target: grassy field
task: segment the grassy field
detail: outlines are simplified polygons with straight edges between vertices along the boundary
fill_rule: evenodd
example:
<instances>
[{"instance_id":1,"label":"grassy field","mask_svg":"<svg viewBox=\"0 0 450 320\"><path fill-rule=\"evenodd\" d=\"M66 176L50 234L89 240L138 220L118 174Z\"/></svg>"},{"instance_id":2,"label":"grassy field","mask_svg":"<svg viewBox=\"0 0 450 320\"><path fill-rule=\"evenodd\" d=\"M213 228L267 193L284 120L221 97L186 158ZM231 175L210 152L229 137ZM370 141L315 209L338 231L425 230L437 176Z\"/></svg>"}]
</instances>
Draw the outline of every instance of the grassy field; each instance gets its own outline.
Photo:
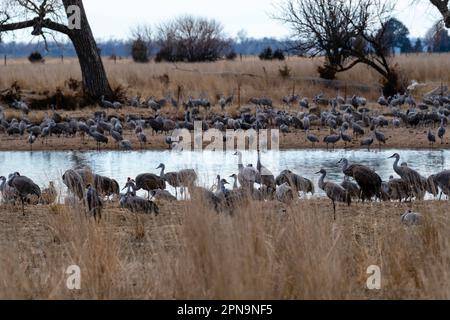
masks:
<instances>
[{"instance_id":1,"label":"grassy field","mask_svg":"<svg viewBox=\"0 0 450 320\"><path fill-rule=\"evenodd\" d=\"M234 216L219 215L199 201L160 203L161 211L159 216L135 214L119 209L117 202L107 204L101 224L85 218L83 205L28 206L24 217L19 207L0 205L0 299L330 299L450 299L450 222L448 201L433 201L409 203L356 203L349 207L339 206L337 221L333 221L331 203L326 199L298 200L292 207L276 202L252 202L241 205ZM255 58L246 58L242 61L198 64L135 64L127 60L105 61L111 85L125 87L130 95L140 94L144 97L175 95L179 87L183 96L208 96L214 103L217 95L234 93L240 85L243 104L252 96L269 96L279 103L282 96L292 93L295 85L295 92L310 97L322 91L331 96L339 90L341 95L361 94L372 100L379 97L378 75L362 66L340 75L339 80L331 85L317 81L316 68L322 61L292 57L285 62L262 62ZM9 61L7 66L0 66L0 91L17 81L24 90L44 95L64 85L69 78L81 79L77 61L66 59L63 64L58 60L48 60L45 64L33 65L24 60ZM450 85L450 55L411 55L394 58L399 67L409 78L428 84L415 95L430 91L441 84ZM386 130L387 148L428 148L425 128ZM68 139L52 138L48 144L35 143L34 150L95 150L95 143L91 140L84 143L77 137ZM281 149L310 147L303 132L293 132L281 138ZM81 291L71 291L66 287L67 267L77 264L81 270ZM382 289L373 291L367 289L367 268L373 265L380 266L382 274ZM25 137L10 139L3 135L0 141L0 150L30 150ZM409 208L421 213L425 219L420 226L408 227L401 224L400 217ZM166 149L163 136L153 136L147 131L149 142L147 149ZM100 109L93 106L87 109L61 113L66 117L85 117ZM127 113L151 115L153 111L125 108L115 114L123 118ZM292 78L287 80L280 77L279 71L286 63L291 70ZM43 121L46 111L30 112L30 121ZM330 131L314 126L312 131L322 139ZM137 148L138 144L134 133L126 131L124 136ZM167 108L163 111L183 120L183 112ZM14 111L6 110L7 118L20 117ZM238 106L233 106L227 112L238 114ZM117 149L111 141L106 148ZM359 140L350 147L359 148ZM447 144L435 148L449 148ZM212 110L220 112L216 105Z\"/></svg>"},{"instance_id":2,"label":"grassy field","mask_svg":"<svg viewBox=\"0 0 450 320\"><path fill-rule=\"evenodd\" d=\"M216 214L204 206L194 202L161 205L161 213L158 217L133 214L110 207L104 213L104 220L99 225L83 217L84 208L57 206L28 207L24 218L19 209L0 207L0 298L13 299L106 299L125 298L168 299L337 299L450 298L450 250L448 202L423 202L411 204L356 204L349 208L339 206L337 222L333 221L331 204L326 200L300 201L288 208L278 203L250 203L242 207L234 217ZM67 290L65 270L71 265L78 265L81 270L81 291ZM421 226L407 227L400 223L400 214L410 207L422 213L425 218ZM380 266L382 274L381 290L369 291L365 285L368 278L367 268L372 265Z\"/></svg>"},{"instance_id":3,"label":"grassy field","mask_svg":"<svg viewBox=\"0 0 450 320\"><path fill-rule=\"evenodd\" d=\"M170 93L177 97L178 87L181 87L181 96L185 98L189 96L207 96L215 103L216 95L237 93L237 89L240 84L243 104L252 96L269 96L278 102L284 96L295 92L304 96L312 97L323 91L330 96L336 95L336 89L343 95L361 94L375 100L380 96L379 75L363 65L359 65L347 72L338 75L338 83L323 83L318 79L317 67L323 63L320 58L314 59L291 57L284 62L275 61L265 62L255 57L247 57L242 60L209 63L186 64L158 63L138 64L126 59L114 62L106 58L104 60L109 79L113 87L122 86L128 90L129 95L141 94L143 99L150 96L162 97ZM79 65L76 59L66 59L63 64L58 58L42 64L31 64L26 60L10 60L6 66L0 65L0 88L7 88L17 80L23 89L39 92L53 91L58 87L63 89L68 78L80 79ZM393 57L393 61L406 77L428 85L422 90L429 91L442 84L450 84L450 54L433 55L424 54ZM278 70L286 65L291 71L291 78L283 79Z\"/></svg>"}]
</instances>

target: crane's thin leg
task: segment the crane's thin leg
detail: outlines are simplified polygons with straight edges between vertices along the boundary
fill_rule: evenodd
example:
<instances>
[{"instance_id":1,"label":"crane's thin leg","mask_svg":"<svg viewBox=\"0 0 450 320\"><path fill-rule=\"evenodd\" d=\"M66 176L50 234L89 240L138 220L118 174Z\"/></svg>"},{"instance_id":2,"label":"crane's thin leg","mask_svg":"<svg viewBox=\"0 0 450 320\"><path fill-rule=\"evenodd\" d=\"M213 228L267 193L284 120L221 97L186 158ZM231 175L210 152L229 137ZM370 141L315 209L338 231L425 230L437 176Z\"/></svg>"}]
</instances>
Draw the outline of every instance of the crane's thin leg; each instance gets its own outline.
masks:
<instances>
[{"instance_id":1,"label":"crane's thin leg","mask_svg":"<svg viewBox=\"0 0 450 320\"><path fill-rule=\"evenodd\" d=\"M334 201L332 201L333 203L333 211L334 213L333 212L334 221L336 221L336 206Z\"/></svg>"},{"instance_id":2,"label":"crane's thin leg","mask_svg":"<svg viewBox=\"0 0 450 320\"><path fill-rule=\"evenodd\" d=\"M24 200L25 199L21 198L22 206L22 210L23 216L25 216L24 205Z\"/></svg>"}]
</instances>

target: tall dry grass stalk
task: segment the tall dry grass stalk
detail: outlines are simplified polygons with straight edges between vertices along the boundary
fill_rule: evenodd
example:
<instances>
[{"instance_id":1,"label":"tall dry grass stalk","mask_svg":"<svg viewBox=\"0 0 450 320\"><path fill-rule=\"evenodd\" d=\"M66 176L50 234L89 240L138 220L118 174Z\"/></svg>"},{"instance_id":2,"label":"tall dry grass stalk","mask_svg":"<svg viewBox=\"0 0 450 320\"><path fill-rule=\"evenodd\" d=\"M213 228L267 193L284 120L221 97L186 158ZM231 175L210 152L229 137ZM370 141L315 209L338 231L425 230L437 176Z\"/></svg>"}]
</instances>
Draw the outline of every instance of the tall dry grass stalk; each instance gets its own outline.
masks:
<instances>
[{"instance_id":1,"label":"tall dry grass stalk","mask_svg":"<svg viewBox=\"0 0 450 320\"><path fill-rule=\"evenodd\" d=\"M201 204L192 202L164 205L159 217L136 215L109 207L104 214L105 218L99 225L83 217L84 209L61 206L28 208L27 218L20 217L19 211L2 209L0 221L2 225L0 252L0 298L53 299L116 299L269 299L450 298L450 248L448 202L426 202L414 204L415 208L425 215L425 223L418 227L406 227L400 224L400 215L407 206L399 203L365 205L357 204L351 208L338 207L338 222L332 222L331 207L327 201L300 201L293 206L285 208L279 203L252 203L240 208L234 217L218 215ZM382 271L382 291L370 291L366 288L367 268L371 265L379 265ZM73 264L81 267L81 291L71 291L66 288L66 268Z\"/></svg>"},{"instance_id":2,"label":"tall dry grass stalk","mask_svg":"<svg viewBox=\"0 0 450 320\"><path fill-rule=\"evenodd\" d=\"M248 57L240 61L221 61L213 63L178 64L164 63L137 64L125 59L115 63L105 58L105 63L109 79L114 87L120 85L128 89L130 95L141 94L143 98L154 96L161 97L170 93L176 98L180 86L183 99L189 96L206 96L215 102L216 96L222 94L229 95L236 92L240 83L241 89L242 103L246 103L250 97L266 95L278 99L293 92L311 97L323 92L330 96L336 95L336 85L328 85L310 80L317 78L317 67L322 64L321 58L313 59L290 57L286 62L270 61L261 61L255 57ZM58 87L63 88L69 78L81 79L79 67L77 59L66 59L63 64L58 59L50 60L43 64L31 64L25 60L13 60L6 66L0 66L0 88L6 88L16 81L25 89L38 93L53 91ZM396 56L393 61L408 78L430 84L425 90L432 89L441 83L450 84L450 60L448 54ZM379 85L380 75L364 65L359 65L349 71L338 75L340 95L362 94L373 99L378 98L380 92ZM291 71L292 79L284 80L278 71L286 65ZM360 86L367 86L366 90Z\"/></svg>"}]
</instances>

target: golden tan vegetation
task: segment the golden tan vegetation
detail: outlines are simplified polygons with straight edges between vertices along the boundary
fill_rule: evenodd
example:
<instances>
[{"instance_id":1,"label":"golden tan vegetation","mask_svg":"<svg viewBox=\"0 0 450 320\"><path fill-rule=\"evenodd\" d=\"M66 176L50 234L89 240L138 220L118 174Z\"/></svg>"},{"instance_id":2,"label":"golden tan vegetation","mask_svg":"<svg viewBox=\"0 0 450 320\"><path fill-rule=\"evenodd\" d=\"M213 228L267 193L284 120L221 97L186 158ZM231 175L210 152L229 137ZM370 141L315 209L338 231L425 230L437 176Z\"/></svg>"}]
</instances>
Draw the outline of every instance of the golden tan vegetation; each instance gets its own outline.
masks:
<instances>
[{"instance_id":1,"label":"golden tan vegetation","mask_svg":"<svg viewBox=\"0 0 450 320\"><path fill-rule=\"evenodd\" d=\"M241 87L242 103L246 103L250 97L266 95L278 101L285 95L292 93L294 86L297 93L311 97L322 91L330 95L335 95L337 86L343 96L347 86L347 95L362 94L371 99L377 99L380 93L378 74L365 66L359 65L347 72L338 75L338 83L325 83L317 77L317 67L322 64L321 59L314 59L291 57L284 62L274 61L261 61L255 57L247 57L240 61L223 61L212 63L180 64L160 63L137 64L125 59L114 62L106 58L104 60L110 81L114 87L121 86L128 89L130 95L141 93L143 99L152 96L162 97L170 93L176 97L180 86L182 97L203 95L209 97L214 103L217 95L235 93L239 83ZM11 60L7 66L0 66L0 88L7 88L17 80L23 89L39 92L53 91L58 87L63 88L69 78L81 79L78 63L76 59L66 59L63 64L59 59L49 60L44 64L31 64L25 60ZM421 55L396 56L393 61L407 78L429 84L423 90L428 91L443 83L450 84L450 58L448 54ZM283 79L278 71L286 65L290 68L292 79Z\"/></svg>"},{"instance_id":2,"label":"golden tan vegetation","mask_svg":"<svg viewBox=\"0 0 450 320\"><path fill-rule=\"evenodd\" d=\"M279 203L252 203L239 209L234 217L220 216L200 204L189 202L162 206L161 214L156 217L133 214L110 207L106 210L103 221L98 225L84 218L84 209L61 206L41 207L29 207L25 218L17 208L0 208L0 298L80 299L85 298L108 299L115 298L186 299L316 299L450 298L450 277L449 268L450 248L448 202L423 202L411 204L386 203L380 204L356 204L350 208L338 206L338 220L333 222L331 213L332 209L328 200L301 201L286 209ZM382 291L371 291L366 288L367 268L372 265L379 265L382 271ZM400 223L400 214L411 206L426 217L422 226L406 227ZM74 264L81 267L81 291L71 291L66 288L66 268Z\"/></svg>"}]
</instances>

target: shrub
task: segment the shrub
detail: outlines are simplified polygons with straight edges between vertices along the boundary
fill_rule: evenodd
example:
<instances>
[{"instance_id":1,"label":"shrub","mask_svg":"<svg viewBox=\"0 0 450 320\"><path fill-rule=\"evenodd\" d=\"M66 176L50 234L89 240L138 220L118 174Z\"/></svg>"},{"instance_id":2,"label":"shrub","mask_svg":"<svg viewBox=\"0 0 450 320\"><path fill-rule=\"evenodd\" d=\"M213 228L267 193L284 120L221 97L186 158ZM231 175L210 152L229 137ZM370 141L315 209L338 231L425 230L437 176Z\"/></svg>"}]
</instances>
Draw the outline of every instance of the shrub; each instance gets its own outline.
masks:
<instances>
[{"instance_id":1,"label":"shrub","mask_svg":"<svg viewBox=\"0 0 450 320\"><path fill-rule=\"evenodd\" d=\"M225 37L222 26L218 21L190 16L182 16L160 26L157 44L158 42L159 51L156 56L155 62L165 61L174 62L180 61L193 62L216 61L223 58L224 54L230 47L230 40Z\"/></svg>"},{"instance_id":2,"label":"shrub","mask_svg":"<svg viewBox=\"0 0 450 320\"><path fill-rule=\"evenodd\" d=\"M29 55L28 60L32 63L43 63L44 61L43 57L40 52L36 51L34 51Z\"/></svg>"},{"instance_id":3,"label":"shrub","mask_svg":"<svg viewBox=\"0 0 450 320\"><path fill-rule=\"evenodd\" d=\"M271 47L267 47L260 53L259 58L262 60L272 60L273 58L273 52Z\"/></svg>"},{"instance_id":4,"label":"shrub","mask_svg":"<svg viewBox=\"0 0 450 320\"><path fill-rule=\"evenodd\" d=\"M226 56L226 60L230 60L232 61L236 59L237 57L237 53L233 50L229 52Z\"/></svg>"},{"instance_id":5,"label":"shrub","mask_svg":"<svg viewBox=\"0 0 450 320\"><path fill-rule=\"evenodd\" d=\"M134 40L132 44L131 52L133 60L138 63L145 63L149 61L148 54L148 48L146 42L144 41L140 38L139 38L135 40Z\"/></svg>"},{"instance_id":6,"label":"shrub","mask_svg":"<svg viewBox=\"0 0 450 320\"><path fill-rule=\"evenodd\" d=\"M283 51L280 49L278 49L273 52L273 59L274 59L278 60L283 61L285 60L285 56Z\"/></svg>"},{"instance_id":7,"label":"shrub","mask_svg":"<svg viewBox=\"0 0 450 320\"><path fill-rule=\"evenodd\" d=\"M317 68L320 78L328 80L334 80L336 77L336 70L330 66L327 65L323 66L319 66L318 69Z\"/></svg>"}]
</instances>

